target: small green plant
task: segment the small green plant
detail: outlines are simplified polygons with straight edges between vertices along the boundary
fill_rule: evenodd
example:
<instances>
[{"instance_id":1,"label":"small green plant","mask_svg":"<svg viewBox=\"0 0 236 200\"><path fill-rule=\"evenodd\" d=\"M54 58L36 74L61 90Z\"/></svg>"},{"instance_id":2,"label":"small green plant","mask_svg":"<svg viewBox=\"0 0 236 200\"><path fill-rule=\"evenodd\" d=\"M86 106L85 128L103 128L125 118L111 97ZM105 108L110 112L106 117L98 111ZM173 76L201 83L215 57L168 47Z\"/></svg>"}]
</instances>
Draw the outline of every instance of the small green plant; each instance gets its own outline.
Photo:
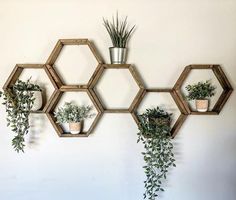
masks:
<instances>
[{"instance_id":1,"label":"small green plant","mask_svg":"<svg viewBox=\"0 0 236 200\"><path fill-rule=\"evenodd\" d=\"M94 113L91 114L91 112L93 108L92 106L83 106L85 105L79 106L74 104L70 102L66 102L63 107L58 108L58 109L54 114L57 120L57 123L67 123L76 122L80 122L85 119L90 118L94 116Z\"/></svg>"},{"instance_id":2,"label":"small green plant","mask_svg":"<svg viewBox=\"0 0 236 200\"><path fill-rule=\"evenodd\" d=\"M113 47L124 48L126 48L128 40L130 37L132 32L134 31L135 25L130 29L128 28L127 19L127 15L124 20L121 21L118 16L118 14L117 12L116 19L112 18L112 22L110 22L106 19L103 18L104 25L107 31L108 32L113 44Z\"/></svg>"},{"instance_id":3,"label":"small green plant","mask_svg":"<svg viewBox=\"0 0 236 200\"><path fill-rule=\"evenodd\" d=\"M171 141L171 132L170 134L171 129L170 125L171 121L171 115L158 107L156 108L148 109L142 114L138 115L139 125L138 142L142 141L146 152L142 152L146 165L142 168L144 168L146 176L146 180L144 182L146 190L144 194L144 199L155 200L158 195L159 197L159 192L164 190L162 186L163 179L166 179L169 167L174 166L175 168L175 161L173 151L173 145Z\"/></svg>"},{"instance_id":4,"label":"small green plant","mask_svg":"<svg viewBox=\"0 0 236 200\"><path fill-rule=\"evenodd\" d=\"M186 90L188 91L188 95L186 97L187 100L204 100L209 97L211 97L215 95L215 91L216 87L212 85L210 81L208 80L205 82L198 82L197 84L189 85L186 86Z\"/></svg>"},{"instance_id":5,"label":"small green plant","mask_svg":"<svg viewBox=\"0 0 236 200\"><path fill-rule=\"evenodd\" d=\"M24 138L25 136L28 132L30 127L29 124L29 115L32 108L35 100L33 97L33 91L41 91L40 87L38 85L30 83L30 79L29 78L26 82L19 80L15 81L17 82L2 92L0 92L0 97L4 96L3 97L3 106L4 104L6 109L7 115L7 126L11 127L11 130L16 134L13 139L12 141L12 145L15 150L19 153L20 151L24 152L25 143L24 145L25 140Z\"/></svg>"}]
</instances>

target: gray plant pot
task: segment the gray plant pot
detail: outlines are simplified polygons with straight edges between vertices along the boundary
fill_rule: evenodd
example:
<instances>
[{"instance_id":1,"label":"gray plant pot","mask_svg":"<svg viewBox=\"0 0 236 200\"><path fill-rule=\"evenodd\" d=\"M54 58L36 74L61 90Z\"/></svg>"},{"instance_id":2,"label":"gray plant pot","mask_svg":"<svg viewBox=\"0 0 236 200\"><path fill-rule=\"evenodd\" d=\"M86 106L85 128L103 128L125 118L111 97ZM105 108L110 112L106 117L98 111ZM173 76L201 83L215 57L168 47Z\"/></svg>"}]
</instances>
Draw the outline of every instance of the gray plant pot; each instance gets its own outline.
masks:
<instances>
[{"instance_id":1,"label":"gray plant pot","mask_svg":"<svg viewBox=\"0 0 236 200\"><path fill-rule=\"evenodd\" d=\"M110 54L110 58L111 64L125 64L126 62L126 60L127 48L109 47L111 48L109 48Z\"/></svg>"}]
</instances>

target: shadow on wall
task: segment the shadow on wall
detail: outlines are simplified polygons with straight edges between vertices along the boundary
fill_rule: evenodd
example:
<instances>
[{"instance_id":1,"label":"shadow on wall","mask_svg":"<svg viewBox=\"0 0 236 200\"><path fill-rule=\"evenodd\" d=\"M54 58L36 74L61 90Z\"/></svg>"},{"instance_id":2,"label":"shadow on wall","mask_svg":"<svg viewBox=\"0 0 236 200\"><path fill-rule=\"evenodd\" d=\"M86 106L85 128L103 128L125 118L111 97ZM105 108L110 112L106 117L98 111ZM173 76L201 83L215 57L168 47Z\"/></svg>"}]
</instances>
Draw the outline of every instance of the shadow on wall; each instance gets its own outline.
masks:
<instances>
[{"instance_id":1,"label":"shadow on wall","mask_svg":"<svg viewBox=\"0 0 236 200\"><path fill-rule=\"evenodd\" d=\"M30 149L31 148L36 148L40 145L40 141L41 141L43 137L42 132L43 134L46 127L45 126L44 120L44 116L40 114L31 114L30 121L30 132L27 139L27 143Z\"/></svg>"}]
</instances>

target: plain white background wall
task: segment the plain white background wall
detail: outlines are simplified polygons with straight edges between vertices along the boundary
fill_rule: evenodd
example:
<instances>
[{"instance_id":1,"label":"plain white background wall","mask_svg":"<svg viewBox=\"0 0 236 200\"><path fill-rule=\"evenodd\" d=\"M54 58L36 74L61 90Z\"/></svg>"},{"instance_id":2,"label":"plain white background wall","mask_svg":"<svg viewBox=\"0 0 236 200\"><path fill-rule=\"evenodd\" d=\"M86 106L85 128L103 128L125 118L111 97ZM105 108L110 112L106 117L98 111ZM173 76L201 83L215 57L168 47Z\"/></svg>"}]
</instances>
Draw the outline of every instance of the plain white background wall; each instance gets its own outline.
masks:
<instances>
[{"instance_id":1,"label":"plain white background wall","mask_svg":"<svg viewBox=\"0 0 236 200\"><path fill-rule=\"evenodd\" d=\"M141 74L147 86L151 87L172 87L185 66L189 64L206 63L220 63L235 88L236 80L236 25L236 0L151 0L147 1L141 0L132 1L122 0L117 1L49 0L34 1L24 0L0 0L0 29L1 43L0 47L1 73L0 85L3 85L16 63L44 63L59 38L88 38L93 40L105 61L109 62L108 48L111 44L107 34L102 25L102 17L110 17L117 11L123 15L128 15L131 24L136 24L137 28L129 44L129 55L128 62L133 63ZM18 154L12 150L11 144L12 134L6 126L4 107L0 106L1 121L0 128L0 200L65 200L69 199L94 200L135 200L142 199L144 174L142 167L143 163L141 154L142 144L136 144L137 136L137 127L130 115L126 114L115 115L111 114L104 115L93 134L87 138L59 138L45 116L41 115L33 116L31 133L25 154ZM160 197L164 200L234 200L236 196L236 155L236 96L235 91L225 106L219 116L189 116L185 123L174 141L176 148L177 168L171 170L166 185L166 190Z\"/></svg>"}]
</instances>

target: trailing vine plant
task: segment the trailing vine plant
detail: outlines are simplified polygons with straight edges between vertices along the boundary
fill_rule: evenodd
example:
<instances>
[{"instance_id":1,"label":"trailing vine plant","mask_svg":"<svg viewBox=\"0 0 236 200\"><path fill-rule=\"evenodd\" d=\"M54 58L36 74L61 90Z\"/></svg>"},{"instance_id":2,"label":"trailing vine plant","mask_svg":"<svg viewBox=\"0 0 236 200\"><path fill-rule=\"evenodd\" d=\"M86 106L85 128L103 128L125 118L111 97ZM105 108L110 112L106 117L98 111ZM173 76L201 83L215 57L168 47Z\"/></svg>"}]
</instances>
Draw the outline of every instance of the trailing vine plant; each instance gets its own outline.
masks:
<instances>
[{"instance_id":1,"label":"trailing vine plant","mask_svg":"<svg viewBox=\"0 0 236 200\"><path fill-rule=\"evenodd\" d=\"M19 80L15 81L17 82L2 92L0 92L0 97L4 96L3 97L3 103L1 104L5 105L7 116L7 126L11 128L12 132L16 133L15 134L14 138L12 140L12 145L15 151L20 152L20 151L24 152L25 143L25 139L24 137L28 132L30 127L29 124L29 118L30 112L34 103L33 91L41 91L40 87L37 85L30 83L30 79L29 78L26 82Z\"/></svg>"},{"instance_id":2,"label":"trailing vine plant","mask_svg":"<svg viewBox=\"0 0 236 200\"><path fill-rule=\"evenodd\" d=\"M171 139L171 126L170 128L171 120L171 114L157 107L157 108L146 109L146 111L138 116L139 122L138 142L142 141L146 152L142 152L146 165L143 167L145 171L146 176L146 180L144 181L145 187L145 191L143 195L144 199L155 200L158 195L159 197L159 192L164 191L162 186L163 180L167 178L168 169L173 166L176 167L175 162L173 151L173 145Z\"/></svg>"}]
</instances>

